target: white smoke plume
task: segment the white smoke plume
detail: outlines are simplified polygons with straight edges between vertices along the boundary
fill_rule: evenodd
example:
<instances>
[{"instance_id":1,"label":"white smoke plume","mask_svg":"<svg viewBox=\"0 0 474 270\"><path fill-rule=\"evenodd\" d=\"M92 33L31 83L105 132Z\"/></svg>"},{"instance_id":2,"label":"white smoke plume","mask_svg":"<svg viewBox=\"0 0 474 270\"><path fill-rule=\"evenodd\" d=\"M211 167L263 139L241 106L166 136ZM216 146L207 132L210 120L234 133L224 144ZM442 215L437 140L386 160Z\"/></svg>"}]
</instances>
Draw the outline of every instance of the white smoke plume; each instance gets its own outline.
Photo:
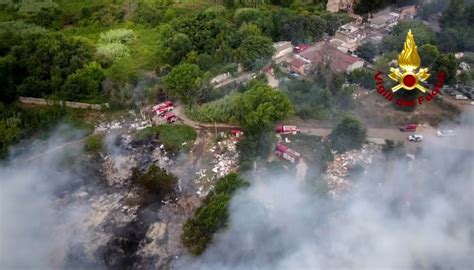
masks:
<instances>
[{"instance_id":1,"label":"white smoke plume","mask_svg":"<svg viewBox=\"0 0 474 270\"><path fill-rule=\"evenodd\" d=\"M59 149L66 144L66 138L71 139L70 135L81 135L76 131L62 127L45 142L36 141L32 143L23 142L19 145L29 145L22 150L22 155L0 164L0 269L63 269L68 250L77 237L74 225L77 221L81 220L86 208L82 205L62 203L63 195L83 184L85 178L71 171L66 160L71 156L75 156L80 154L82 147L80 143L76 145L68 145L64 151L59 150L45 155L40 154L52 149Z\"/></svg>"},{"instance_id":2,"label":"white smoke plume","mask_svg":"<svg viewBox=\"0 0 474 270\"><path fill-rule=\"evenodd\" d=\"M472 269L474 263L474 151L457 150L462 148L473 149L472 134L461 133L455 138L436 138L440 140L452 140L455 145L452 150L444 144L437 146L434 138L429 140L411 170L404 158L393 164L376 164L368 173L353 180L353 189L341 201L327 201L307 193L293 178L275 176L258 183L253 183L251 187L238 193L231 202L229 226L217 235L211 245L201 257L185 257L175 265L179 269L259 270L318 269L418 269ZM461 119L463 125L472 125L472 114Z\"/></svg>"}]
</instances>

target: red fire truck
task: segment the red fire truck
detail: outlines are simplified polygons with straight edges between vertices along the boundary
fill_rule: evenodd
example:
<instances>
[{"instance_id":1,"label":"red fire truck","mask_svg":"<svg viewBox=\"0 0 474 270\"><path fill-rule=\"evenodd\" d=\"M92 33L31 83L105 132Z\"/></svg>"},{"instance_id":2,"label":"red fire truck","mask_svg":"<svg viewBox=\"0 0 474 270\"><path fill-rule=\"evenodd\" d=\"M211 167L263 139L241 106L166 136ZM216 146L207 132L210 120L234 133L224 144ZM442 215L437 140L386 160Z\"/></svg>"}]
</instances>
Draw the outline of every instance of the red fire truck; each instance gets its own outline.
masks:
<instances>
[{"instance_id":1,"label":"red fire truck","mask_svg":"<svg viewBox=\"0 0 474 270\"><path fill-rule=\"evenodd\" d=\"M276 133L281 134L292 134L294 135L300 132L300 131L296 126L284 125L277 125L275 129Z\"/></svg>"},{"instance_id":2,"label":"red fire truck","mask_svg":"<svg viewBox=\"0 0 474 270\"><path fill-rule=\"evenodd\" d=\"M168 123L174 123L176 120L177 119L175 115L171 112L166 112L164 116L164 117Z\"/></svg>"},{"instance_id":3,"label":"red fire truck","mask_svg":"<svg viewBox=\"0 0 474 270\"><path fill-rule=\"evenodd\" d=\"M275 151L275 155L280 157L293 163L295 163L299 162L301 156L300 153L297 152L291 149L285 145L280 143L278 144L277 145Z\"/></svg>"},{"instance_id":4,"label":"red fire truck","mask_svg":"<svg viewBox=\"0 0 474 270\"><path fill-rule=\"evenodd\" d=\"M174 109L173 102L171 101L166 101L164 102L159 104L152 107L152 112L156 113L158 115L162 115Z\"/></svg>"}]
</instances>

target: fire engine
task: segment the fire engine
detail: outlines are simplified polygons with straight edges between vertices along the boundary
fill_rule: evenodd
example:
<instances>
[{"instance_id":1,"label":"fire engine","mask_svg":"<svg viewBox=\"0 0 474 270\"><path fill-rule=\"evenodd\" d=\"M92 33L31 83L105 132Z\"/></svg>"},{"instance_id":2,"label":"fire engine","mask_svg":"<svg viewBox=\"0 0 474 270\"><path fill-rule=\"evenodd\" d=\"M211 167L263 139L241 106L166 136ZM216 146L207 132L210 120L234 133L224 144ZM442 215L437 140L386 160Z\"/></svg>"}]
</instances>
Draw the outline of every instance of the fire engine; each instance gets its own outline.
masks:
<instances>
[{"instance_id":1,"label":"fire engine","mask_svg":"<svg viewBox=\"0 0 474 270\"><path fill-rule=\"evenodd\" d=\"M301 156L300 153L297 152L291 149L285 145L280 143L278 144L277 145L275 151L275 155L280 157L293 163L295 163L299 162Z\"/></svg>"},{"instance_id":2,"label":"fire engine","mask_svg":"<svg viewBox=\"0 0 474 270\"><path fill-rule=\"evenodd\" d=\"M163 115L165 113L170 111L174 109L173 102L171 101L166 101L164 102L159 104L152 107L152 112L153 112L159 115Z\"/></svg>"},{"instance_id":3,"label":"fire engine","mask_svg":"<svg viewBox=\"0 0 474 270\"><path fill-rule=\"evenodd\" d=\"M296 126L282 125L278 125L275 129L276 133L281 134L292 134L294 135L300 132L300 131Z\"/></svg>"},{"instance_id":4,"label":"fire engine","mask_svg":"<svg viewBox=\"0 0 474 270\"><path fill-rule=\"evenodd\" d=\"M175 115L171 112L166 112L164 115L164 117L168 123L174 123L176 120L177 119Z\"/></svg>"}]
</instances>

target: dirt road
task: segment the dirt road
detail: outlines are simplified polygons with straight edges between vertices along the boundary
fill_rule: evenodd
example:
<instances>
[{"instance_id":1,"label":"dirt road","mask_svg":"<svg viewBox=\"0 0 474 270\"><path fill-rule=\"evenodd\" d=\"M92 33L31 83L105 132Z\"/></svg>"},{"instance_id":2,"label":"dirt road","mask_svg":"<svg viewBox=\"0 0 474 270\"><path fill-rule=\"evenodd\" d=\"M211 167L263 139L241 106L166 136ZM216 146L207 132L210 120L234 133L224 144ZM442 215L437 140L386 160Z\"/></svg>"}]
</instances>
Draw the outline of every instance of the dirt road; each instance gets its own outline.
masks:
<instances>
[{"instance_id":1,"label":"dirt road","mask_svg":"<svg viewBox=\"0 0 474 270\"><path fill-rule=\"evenodd\" d=\"M400 132L397 127L391 128L367 128L367 140L379 144L384 144L386 139L396 141L404 141L409 153L414 153L418 147L430 147L446 149L463 150L469 150L474 151L474 143L467 140L474 135L474 126L466 126L458 127L454 129L457 135L452 137L440 137L436 136L436 129L430 126L418 126L416 133L424 136L424 141L416 143L407 141L407 137L414 133L408 132ZM184 114L184 106L177 106L174 112L177 117L184 123L197 129L206 128L212 128L224 131L233 128L238 128L238 126L219 123L213 124L206 124L197 122L190 119ZM319 128L301 125L300 128L302 134L326 137L331 133L332 129L328 128Z\"/></svg>"}]
</instances>

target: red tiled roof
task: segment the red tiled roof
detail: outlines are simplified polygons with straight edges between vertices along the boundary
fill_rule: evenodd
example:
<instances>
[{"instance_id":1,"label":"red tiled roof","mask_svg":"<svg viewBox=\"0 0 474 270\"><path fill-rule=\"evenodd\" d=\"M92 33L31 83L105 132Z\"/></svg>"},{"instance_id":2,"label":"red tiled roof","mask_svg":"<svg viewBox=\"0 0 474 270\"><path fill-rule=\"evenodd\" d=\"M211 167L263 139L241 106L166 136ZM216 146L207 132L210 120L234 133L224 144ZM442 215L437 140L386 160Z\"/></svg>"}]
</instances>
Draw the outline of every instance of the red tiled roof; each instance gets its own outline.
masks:
<instances>
[{"instance_id":1,"label":"red tiled roof","mask_svg":"<svg viewBox=\"0 0 474 270\"><path fill-rule=\"evenodd\" d=\"M328 57L332 60L332 65L336 70L341 71L347 71L348 68L355 63L362 60L359 58L342 52L328 44L318 43L313 47L300 54L303 57L309 60L313 64L317 64L323 61L323 57Z\"/></svg>"},{"instance_id":2,"label":"red tiled roof","mask_svg":"<svg viewBox=\"0 0 474 270\"><path fill-rule=\"evenodd\" d=\"M303 60L296 57L294 58L293 59L291 63L291 66L294 68L299 68L305 65L306 64Z\"/></svg>"}]
</instances>

